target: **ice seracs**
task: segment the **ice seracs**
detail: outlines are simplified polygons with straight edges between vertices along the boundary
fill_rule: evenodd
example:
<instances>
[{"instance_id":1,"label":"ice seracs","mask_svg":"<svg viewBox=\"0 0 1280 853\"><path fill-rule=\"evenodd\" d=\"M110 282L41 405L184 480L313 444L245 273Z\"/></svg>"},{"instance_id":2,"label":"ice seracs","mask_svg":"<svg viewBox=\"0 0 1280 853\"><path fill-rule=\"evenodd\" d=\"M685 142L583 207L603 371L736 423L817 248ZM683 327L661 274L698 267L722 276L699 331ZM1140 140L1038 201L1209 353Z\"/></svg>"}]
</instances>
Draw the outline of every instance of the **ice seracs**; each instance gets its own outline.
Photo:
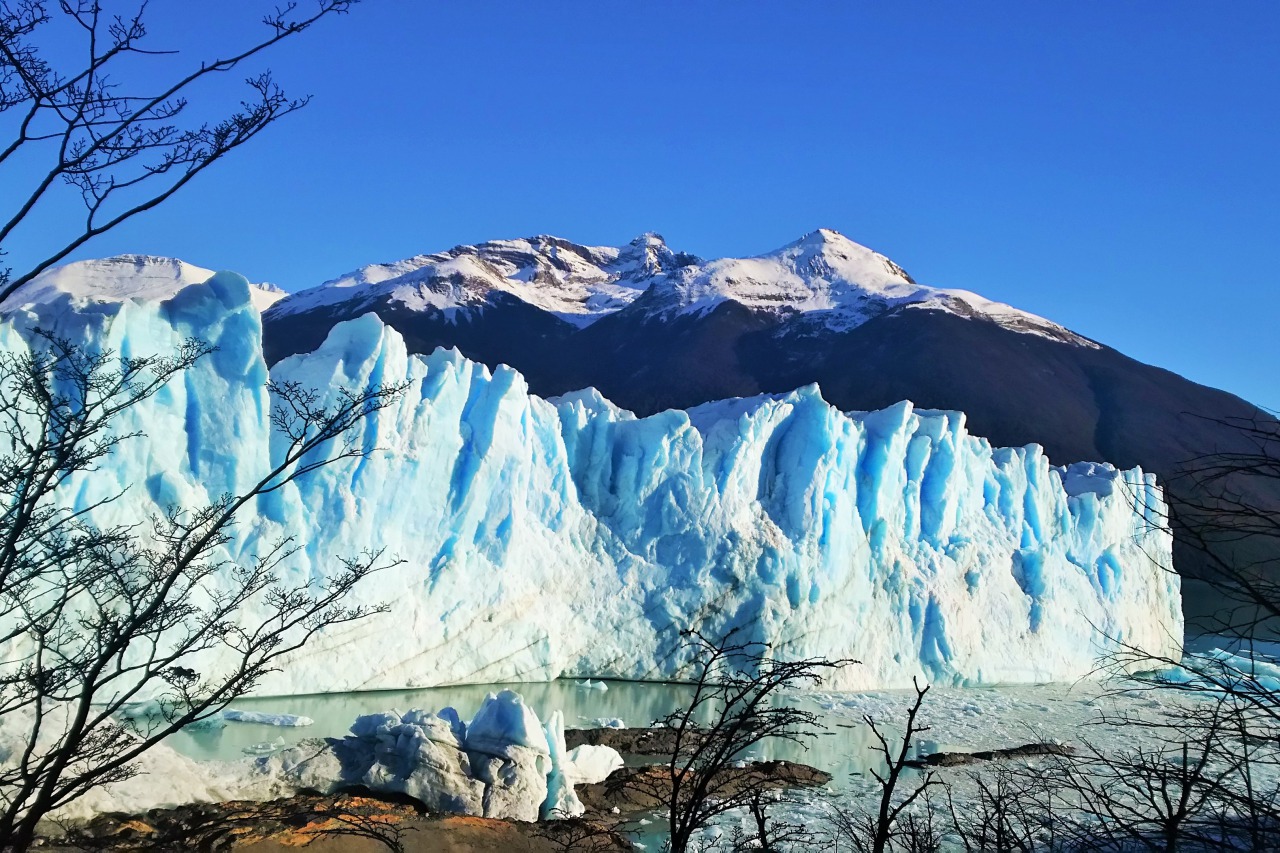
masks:
<instances>
[{"instance_id":1,"label":"ice seracs","mask_svg":"<svg viewBox=\"0 0 1280 853\"><path fill-rule=\"evenodd\" d=\"M30 326L74 331L76 339L133 353L168 352L189 336L211 341L219 350L129 416L119 429L152 435L125 443L98 471L69 483L64 499L77 510L124 489L125 497L94 512L99 523L142 523L170 505L198 507L245 489L283 448L269 421L268 377L332 393L379 383L405 383L405 395L361 424L352 440L378 450L367 458L340 460L259 501L235 529L227 555L244 561L286 536L300 546L286 570L301 578L323 576L340 556L380 548L404 561L357 588L352 604L391 604L391 612L317 638L260 685L271 695L562 677L660 679L685 677L694 663L673 651L689 626L716 636L735 628L787 655L860 659L833 676L833 687L902 687L918 676L947 685L1048 681L1084 677L1118 637L1164 655L1176 654L1182 616L1159 486L1141 470L1053 468L1038 447L997 448L968 432L960 413L920 410L905 402L877 412L844 414L827 403L816 386L639 418L588 392L541 400L512 369L489 370L450 350L410 355L400 334L372 314L337 324L317 351L283 359L268 372L261 354L261 322L244 278L221 272L162 301L126 299L85 314L61 300L14 312L0 328L0 346L16 352L27 346Z\"/></svg>"}]
</instances>

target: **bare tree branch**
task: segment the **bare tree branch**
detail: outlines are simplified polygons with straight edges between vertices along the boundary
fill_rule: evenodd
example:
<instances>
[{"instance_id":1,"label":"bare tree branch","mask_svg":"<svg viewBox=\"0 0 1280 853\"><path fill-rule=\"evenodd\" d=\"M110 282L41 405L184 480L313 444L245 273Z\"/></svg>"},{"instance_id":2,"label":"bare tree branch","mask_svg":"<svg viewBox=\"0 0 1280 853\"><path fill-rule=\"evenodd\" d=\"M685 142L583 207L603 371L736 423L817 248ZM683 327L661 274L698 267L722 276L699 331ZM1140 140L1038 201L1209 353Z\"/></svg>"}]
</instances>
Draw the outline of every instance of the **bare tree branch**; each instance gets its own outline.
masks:
<instances>
[{"instance_id":1,"label":"bare tree branch","mask_svg":"<svg viewBox=\"0 0 1280 853\"><path fill-rule=\"evenodd\" d=\"M14 850L27 849L39 820L96 787L130 778L140 755L185 725L211 716L261 682L282 657L298 650L323 630L383 612L386 607L346 605L349 594L368 575L394 563L378 551L338 559L336 569L317 581L290 582L281 570L297 549L289 540L264 544L256 555L235 563L225 553L235 518L251 501L335 460L360 457L373 451L348 441L348 433L397 398L401 387L374 387L362 392L337 392L337 403L324 405L319 395L292 386L273 390L274 424L287 438L287 449L253 487L239 495L224 495L203 508L171 508L148 524L98 528L85 507L75 508L60 492L78 477L89 476L123 443L138 435L116 429L122 417L212 351L206 344L190 340L171 356L121 358L108 351L91 352L46 332L38 332L28 354L0 353L0 401L11 407L0 418L0 638L6 650L0 665L0 716L7 726L26 726L24 752L0 768L0 834ZM158 714L148 720L122 719L122 713L141 698L152 698Z\"/></svg>"},{"instance_id":2,"label":"bare tree branch","mask_svg":"<svg viewBox=\"0 0 1280 853\"><path fill-rule=\"evenodd\" d=\"M0 301L99 235L165 202L201 173L281 119L307 105L309 97L290 97L275 83L270 71L259 71L246 77L247 96L219 121L185 123L190 94L203 80L237 70L284 40L305 32L324 18L347 13L358 0L312 0L304 11L296 0L275 8L263 16L264 37L218 58L204 60L170 80L149 88L124 90L116 80L123 63L167 52L147 48L146 0L127 13L107 14L103 0L6 0L0 3L0 121L11 117L8 142L0 142L0 176L17 188L11 209L0 212L0 257L35 209L50 199L59 185L78 193L85 214L77 226L62 233L49 253L24 270L0 270ZM75 68L58 68L45 58L58 24L70 25L82 41L83 58Z\"/></svg>"}]
</instances>

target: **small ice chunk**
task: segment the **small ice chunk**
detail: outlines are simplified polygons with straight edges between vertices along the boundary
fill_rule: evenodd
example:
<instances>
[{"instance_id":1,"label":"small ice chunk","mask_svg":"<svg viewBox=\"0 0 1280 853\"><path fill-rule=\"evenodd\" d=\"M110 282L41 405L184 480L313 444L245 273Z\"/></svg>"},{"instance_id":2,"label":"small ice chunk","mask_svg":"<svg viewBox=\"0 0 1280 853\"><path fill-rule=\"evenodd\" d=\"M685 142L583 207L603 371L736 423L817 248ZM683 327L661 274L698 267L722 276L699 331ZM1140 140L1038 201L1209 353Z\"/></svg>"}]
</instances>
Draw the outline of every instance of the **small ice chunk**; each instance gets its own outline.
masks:
<instances>
[{"instance_id":1,"label":"small ice chunk","mask_svg":"<svg viewBox=\"0 0 1280 853\"><path fill-rule=\"evenodd\" d=\"M572 784L593 784L605 781L614 771L623 767L625 763L621 755L609 746L582 744L568 751L565 759L566 769L565 773Z\"/></svg>"},{"instance_id":2,"label":"small ice chunk","mask_svg":"<svg viewBox=\"0 0 1280 853\"><path fill-rule=\"evenodd\" d=\"M280 750L284 749L287 745L282 737L278 737L271 741L258 742L247 746L242 749L242 752L248 755L259 756L270 755Z\"/></svg>"},{"instance_id":3,"label":"small ice chunk","mask_svg":"<svg viewBox=\"0 0 1280 853\"><path fill-rule=\"evenodd\" d=\"M363 739L375 739L380 731L388 731L393 727L401 723L401 715L395 712L383 712L358 716L349 729L353 736Z\"/></svg>"},{"instance_id":4,"label":"small ice chunk","mask_svg":"<svg viewBox=\"0 0 1280 853\"><path fill-rule=\"evenodd\" d=\"M627 729L626 723L620 718L597 718L591 721L591 728L600 728Z\"/></svg>"}]
</instances>

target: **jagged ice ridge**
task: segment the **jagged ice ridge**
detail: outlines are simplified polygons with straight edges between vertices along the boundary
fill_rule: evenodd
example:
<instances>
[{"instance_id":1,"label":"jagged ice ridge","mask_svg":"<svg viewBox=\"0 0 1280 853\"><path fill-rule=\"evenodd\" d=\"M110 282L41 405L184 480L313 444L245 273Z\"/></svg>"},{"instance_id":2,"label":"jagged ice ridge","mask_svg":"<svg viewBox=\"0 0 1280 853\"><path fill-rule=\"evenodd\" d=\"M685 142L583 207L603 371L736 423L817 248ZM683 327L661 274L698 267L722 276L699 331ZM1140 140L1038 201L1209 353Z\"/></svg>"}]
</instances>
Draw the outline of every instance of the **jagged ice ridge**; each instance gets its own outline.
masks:
<instances>
[{"instance_id":1,"label":"jagged ice ridge","mask_svg":"<svg viewBox=\"0 0 1280 853\"><path fill-rule=\"evenodd\" d=\"M340 555L382 547L406 562L363 583L356 600L391 603L392 611L320 637L261 686L261 693L281 694L575 677L674 678L690 671L678 650L681 630L693 626L715 636L735 627L786 656L855 657L830 683L839 688L903 686L918 674L935 683L976 684L1073 679L1087 674L1116 638L1168 656L1179 653L1182 623L1161 491L1150 474L1087 464L1053 469L1038 447L997 448L967 433L962 413L917 410L907 402L873 413L839 413L814 387L637 418L589 390L546 401L530 394L521 375L503 366L492 372L450 350L410 356L399 334L371 314L337 325L317 352L283 359L269 375L321 389L407 382L405 396L363 424L355 439L374 451L366 460L341 460L258 502L228 548L244 560L286 535L302 548L287 568L297 580L322 576ZM217 351L133 412L120 428L150 435L124 444L102 468L67 487L68 505L80 507L128 486L127 497L94 514L100 524L139 520L172 504L193 508L251 485L281 447L271 433L259 310L243 277L219 272L203 284L103 301L64 291L13 309L0 327L0 348L21 350L35 325L126 355L165 353L190 336L216 343Z\"/></svg>"}]
</instances>

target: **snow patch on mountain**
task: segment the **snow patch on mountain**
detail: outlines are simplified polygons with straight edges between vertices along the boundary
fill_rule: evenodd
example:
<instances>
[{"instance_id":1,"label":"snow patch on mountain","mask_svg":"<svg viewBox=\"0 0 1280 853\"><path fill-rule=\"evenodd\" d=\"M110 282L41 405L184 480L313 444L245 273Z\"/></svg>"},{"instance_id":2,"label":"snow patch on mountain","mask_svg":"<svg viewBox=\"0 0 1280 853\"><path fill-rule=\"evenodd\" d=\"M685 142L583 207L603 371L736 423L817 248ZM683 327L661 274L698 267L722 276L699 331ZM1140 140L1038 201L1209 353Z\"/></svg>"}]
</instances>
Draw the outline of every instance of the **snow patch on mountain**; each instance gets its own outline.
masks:
<instances>
[{"instance_id":1,"label":"snow patch on mountain","mask_svg":"<svg viewBox=\"0 0 1280 853\"><path fill-rule=\"evenodd\" d=\"M1097 345L1044 318L983 297L969 291L928 287L917 284L902 268L888 258L829 229L819 229L771 253L744 259L720 259L700 266L684 268L655 285L646 298L646 308L662 316L705 312L728 300L756 309L796 316L835 332L847 331L898 307L942 310L968 317L980 316L1012 329L1090 347Z\"/></svg>"},{"instance_id":2,"label":"snow patch on mountain","mask_svg":"<svg viewBox=\"0 0 1280 853\"><path fill-rule=\"evenodd\" d=\"M0 304L0 314L7 314L67 298L75 308L82 309L94 303L118 303L126 300L149 301L169 299L186 287L208 281L215 272L174 258L127 254L107 258L74 262L48 270L27 283ZM260 313L287 296L286 292L272 283L249 284L252 303Z\"/></svg>"},{"instance_id":3,"label":"snow patch on mountain","mask_svg":"<svg viewBox=\"0 0 1280 853\"><path fill-rule=\"evenodd\" d=\"M917 298L923 290L902 269L888 259L828 229L820 229L772 253L746 259L719 259L695 268L688 268L659 285L652 297L658 311L704 312L727 300L759 309L804 313L823 312L831 315L831 325L849 328L880 313L893 304Z\"/></svg>"},{"instance_id":4,"label":"snow patch on mountain","mask_svg":"<svg viewBox=\"0 0 1280 853\"><path fill-rule=\"evenodd\" d=\"M584 326L633 302L645 289L650 278L697 259L672 252L657 234L644 234L622 248L582 246L550 236L488 242L386 264L368 266L292 296L276 308L276 317L342 305L357 309L386 301L414 310L435 309L454 319L458 314L484 310L491 293L507 293L575 325Z\"/></svg>"}]
</instances>

